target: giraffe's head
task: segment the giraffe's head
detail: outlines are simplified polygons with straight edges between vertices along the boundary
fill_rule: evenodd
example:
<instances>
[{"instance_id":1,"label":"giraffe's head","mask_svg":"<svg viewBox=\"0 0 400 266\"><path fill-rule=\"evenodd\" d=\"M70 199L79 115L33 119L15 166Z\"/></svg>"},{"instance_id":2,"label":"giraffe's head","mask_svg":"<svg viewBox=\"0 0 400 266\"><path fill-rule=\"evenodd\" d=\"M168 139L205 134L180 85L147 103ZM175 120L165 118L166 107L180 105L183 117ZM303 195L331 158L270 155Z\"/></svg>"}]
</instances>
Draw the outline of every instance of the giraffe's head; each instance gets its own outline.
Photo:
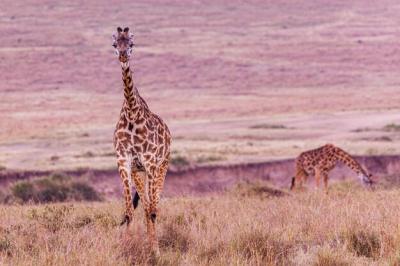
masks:
<instances>
[{"instance_id":1,"label":"giraffe's head","mask_svg":"<svg viewBox=\"0 0 400 266\"><path fill-rule=\"evenodd\" d=\"M368 173L362 174L364 173L360 173L359 176L359 177L364 184L370 186L372 186L374 182L373 182L372 178L372 174Z\"/></svg>"},{"instance_id":2,"label":"giraffe's head","mask_svg":"<svg viewBox=\"0 0 400 266\"><path fill-rule=\"evenodd\" d=\"M119 26L117 29L117 34L113 34L113 45L112 45L115 49L116 55L118 56L119 60L121 63L125 63L129 61L133 46L134 46L133 41L133 34L130 34L128 26L123 29Z\"/></svg>"}]
</instances>

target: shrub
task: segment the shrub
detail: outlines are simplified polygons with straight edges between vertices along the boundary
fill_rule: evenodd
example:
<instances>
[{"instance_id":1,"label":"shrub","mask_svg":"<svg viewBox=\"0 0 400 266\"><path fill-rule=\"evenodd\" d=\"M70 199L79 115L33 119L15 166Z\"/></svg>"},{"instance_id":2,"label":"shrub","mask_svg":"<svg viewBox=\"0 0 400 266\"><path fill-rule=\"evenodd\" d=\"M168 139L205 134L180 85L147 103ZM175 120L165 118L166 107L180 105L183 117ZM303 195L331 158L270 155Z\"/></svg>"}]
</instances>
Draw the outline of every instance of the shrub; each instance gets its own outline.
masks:
<instances>
[{"instance_id":1,"label":"shrub","mask_svg":"<svg viewBox=\"0 0 400 266\"><path fill-rule=\"evenodd\" d=\"M84 182L73 182L70 189L74 196L73 198L76 200L95 201L99 201L102 199L101 198L95 189L86 183Z\"/></svg>"},{"instance_id":2,"label":"shrub","mask_svg":"<svg viewBox=\"0 0 400 266\"><path fill-rule=\"evenodd\" d=\"M211 156L201 156L198 158L197 158L196 162L199 163L204 163L220 161L224 159L223 157L214 155L209 155Z\"/></svg>"},{"instance_id":3,"label":"shrub","mask_svg":"<svg viewBox=\"0 0 400 266\"><path fill-rule=\"evenodd\" d=\"M35 192L33 184L29 181L22 181L15 183L11 188L12 195L17 198L23 201L24 202L26 202L30 200L34 200L35 194Z\"/></svg>"},{"instance_id":4,"label":"shrub","mask_svg":"<svg viewBox=\"0 0 400 266\"><path fill-rule=\"evenodd\" d=\"M400 125L398 124L392 123L390 124L389 124L385 126L384 126L383 130L386 131L392 132L396 132L400 131Z\"/></svg>"},{"instance_id":5,"label":"shrub","mask_svg":"<svg viewBox=\"0 0 400 266\"><path fill-rule=\"evenodd\" d=\"M287 127L283 125L277 124L259 124L251 126L248 128L253 129L286 129Z\"/></svg>"},{"instance_id":6,"label":"shrub","mask_svg":"<svg viewBox=\"0 0 400 266\"><path fill-rule=\"evenodd\" d=\"M43 178L45 179L40 179L35 182L36 186L36 201L44 203L49 202L62 202L66 200L68 196L69 188L66 186L57 182L54 182L52 179L48 178Z\"/></svg>"},{"instance_id":7,"label":"shrub","mask_svg":"<svg viewBox=\"0 0 400 266\"><path fill-rule=\"evenodd\" d=\"M185 167L190 165L190 164L189 160L182 156L180 155L178 155L171 158L171 164L176 167Z\"/></svg>"},{"instance_id":8,"label":"shrub","mask_svg":"<svg viewBox=\"0 0 400 266\"><path fill-rule=\"evenodd\" d=\"M31 181L24 181L15 183L11 188L12 196L22 203L32 201L37 203L58 202L63 202L69 200L84 201L100 201L101 197L96 190L84 181L72 182L68 176L59 174L55 174L48 177L38 179Z\"/></svg>"},{"instance_id":9,"label":"shrub","mask_svg":"<svg viewBox=\"0 0 400 266\"><path fill-rule=\"evenodd\" d=\"M50 157L50 161L55 162L53 161L57 161L61 158L59 156L55 155L54 155Z\"/></svg>"},{"instance_id":10,"label":"shrub","mask_svg":"<svg viewBox=\"0 0 400 266\"><path fill-rule=\"evenodd\" d=\"M71 179L72 178L64 173L59 172L56 172L52 173L49 177L52 181L57 182L61 182L59 183L65 182L69 182Z\"/></svg>"},{"instance_id":11,"label":"shrub","mask_svg":"<svg viewBox=\"0 0 400 266\"><path fill-rule=\"evenodd\" d=\"M285 196L287 193L279 189L277 189L262 182L241 182L243 183L238 183L231 192L232 193L238 196L243 197L262 197L260 198L278 197Z\"/></svg>"}]
</instances>

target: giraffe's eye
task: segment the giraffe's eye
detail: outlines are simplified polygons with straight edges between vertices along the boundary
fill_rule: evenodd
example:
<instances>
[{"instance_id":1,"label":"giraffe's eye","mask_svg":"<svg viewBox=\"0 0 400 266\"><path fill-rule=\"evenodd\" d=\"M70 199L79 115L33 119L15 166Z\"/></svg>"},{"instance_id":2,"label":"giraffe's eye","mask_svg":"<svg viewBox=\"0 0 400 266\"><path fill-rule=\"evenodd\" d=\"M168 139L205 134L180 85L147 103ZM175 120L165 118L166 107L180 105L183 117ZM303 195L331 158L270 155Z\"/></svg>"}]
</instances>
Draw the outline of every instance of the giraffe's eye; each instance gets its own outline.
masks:
<instances>
[{"instance_id":1,"label":"giraffe's eye","mask_svg":"<svg viewBox=\"0 0 400 266\"><path fill-rule=\"evenodd\" d=\"M118 46L116 45L118 44L114 43L111 45L115 48Z\"/></svg>"},{"instance_id":2,"label":"giraffe's eye","mask_svg":"<svg viewBox=\"0 0 400 266\"><path fill-rule=\"evenodd\" d=\"M130 47L132 48L134 45L133 43L130 43L129 46Z\"/></svg>"}]
</instances>

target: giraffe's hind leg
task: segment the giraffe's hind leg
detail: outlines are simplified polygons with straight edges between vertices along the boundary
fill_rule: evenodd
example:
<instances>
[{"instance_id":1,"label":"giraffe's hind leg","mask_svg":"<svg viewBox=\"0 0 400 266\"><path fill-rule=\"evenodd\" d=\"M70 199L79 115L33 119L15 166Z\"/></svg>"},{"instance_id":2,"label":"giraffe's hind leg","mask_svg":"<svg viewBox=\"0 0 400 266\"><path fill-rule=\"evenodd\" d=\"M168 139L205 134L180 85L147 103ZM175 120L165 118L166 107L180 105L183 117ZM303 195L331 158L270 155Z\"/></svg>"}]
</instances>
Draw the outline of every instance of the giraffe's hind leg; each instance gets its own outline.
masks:
<instances>
[{"instance_id":1,"label":"giraffe's hind leg","mask_svg":"<svg viewBox=\"0 0 400 266\"><path fill-rule=\"evenodd\" d=\"M317 188L319 188L320 181L321 177L324 183L324 187L325 193L328 193L328 171L324 170L326 169L321 169L317 167L315 170L316 184Z\"/></svg>"},{"instance_id":2,"label":"giraffe's hind leg","mask_svg":"<svg viewBox=\"0 0 400 266\"><path fill-rule=\"evenodd\" d=\"M329 173L325 172L322 174L324 185L325 193L328 194L328 174Z\"/></svg>"},{"instance_id":3,"label":"giraffe's hind leg","mask_svg":"<svg viewBox=\"0 0 400 266\"><path fill-rule=\"evenodd\" d=\"M292 183L290 189L291 190L293 190L295 187L296 185L299 189L303 188L303 184L307 181L308 177L307 171L306 173L305 170L301 169L298 169L296 172L296 174L292 181Z\"/></svg>"},{"instance_id":4,"label":"giraffe's hind leg","mask_svg":"<svg viewBox=\"0 0 400 266\"><path fill-rule=\"evenodd\" d=\"M320 180L321 174L319 169L315 169L315 173L316 187L318 189L320 184Z\"/></svg>"}]
</instances>

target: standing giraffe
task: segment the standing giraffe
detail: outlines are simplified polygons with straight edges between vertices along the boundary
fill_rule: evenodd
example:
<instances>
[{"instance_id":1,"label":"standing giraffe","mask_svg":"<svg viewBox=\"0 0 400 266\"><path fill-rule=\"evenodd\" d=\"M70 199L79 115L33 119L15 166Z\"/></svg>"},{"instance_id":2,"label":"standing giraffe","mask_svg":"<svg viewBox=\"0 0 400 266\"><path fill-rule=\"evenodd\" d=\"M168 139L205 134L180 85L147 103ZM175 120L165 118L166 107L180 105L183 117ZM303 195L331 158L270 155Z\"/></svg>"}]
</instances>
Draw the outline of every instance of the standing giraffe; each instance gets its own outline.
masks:
<instances>
[{"instance_id":1,"label":"standing giraffe","mask_svg":"<svg viewBox=\"0 0 400 266\"><path fill-rule=\"evenodd\" d=\"M117 27L117 35L113 35L113 46L119 59L122 70L122 78L124 86L124 101L114 135L114 146L117 157L118 170L121 177L124 189L125 205L125 215L121 225L126 223L128 228L133 216L134 209L138 206L139 198L142 202L145 214L148 238L151 250L159 253L158 243L155 225L158 212L158 204L169 162L170 152L171 136L167 126L160 117L150 111L146 103L140 95L133 82L132 73L130 68L129 61L133 45L133 35L129 33L129 28L123 28ZM131 190L132 182L132 178L136 189L136 193L133 199Z\"/></svg>"},{"instance_id":2,"label":"standing giraffe","mask_svg":"<svg viewBox=\"0 0 400 266\"><path fill-rule=\"evenodd\" d=\"M371 174L364 170L358 162L349 154L343 150L331 144L327 144L321 147L301 153L296 159L296 173L292 180L290 190L294 188L296 182L300 184L307 180L308 175L314 173L316 180L317 188L319 185L321 176L323 178L326 194L328 191L328 174L336 165L339 161L343 163L355 172L363 182L368 185L372 185Z\"/></svg>"}]
</instances>

